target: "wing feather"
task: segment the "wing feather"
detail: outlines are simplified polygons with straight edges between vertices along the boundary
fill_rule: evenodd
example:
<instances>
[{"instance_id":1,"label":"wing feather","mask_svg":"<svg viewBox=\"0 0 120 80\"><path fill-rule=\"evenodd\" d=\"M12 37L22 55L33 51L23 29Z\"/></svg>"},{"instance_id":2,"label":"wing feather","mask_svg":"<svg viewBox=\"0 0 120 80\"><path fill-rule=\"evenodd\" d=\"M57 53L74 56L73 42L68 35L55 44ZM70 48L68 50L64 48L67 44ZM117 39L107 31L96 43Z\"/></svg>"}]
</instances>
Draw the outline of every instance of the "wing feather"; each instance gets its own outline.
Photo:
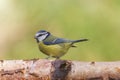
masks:
<instances>
[{"instance_id":1,"label":"wing feather","mask_svg":"<svg viewBox=\"0 0 120 80\"><path fill-rule=\"evenodd\" d=\"M62 38L56 38L56 39L49 41L44 41L43 40L44 44L48 45L52 45L57 44L69 42L70 41Z\"/></svg>"}]
</instances>

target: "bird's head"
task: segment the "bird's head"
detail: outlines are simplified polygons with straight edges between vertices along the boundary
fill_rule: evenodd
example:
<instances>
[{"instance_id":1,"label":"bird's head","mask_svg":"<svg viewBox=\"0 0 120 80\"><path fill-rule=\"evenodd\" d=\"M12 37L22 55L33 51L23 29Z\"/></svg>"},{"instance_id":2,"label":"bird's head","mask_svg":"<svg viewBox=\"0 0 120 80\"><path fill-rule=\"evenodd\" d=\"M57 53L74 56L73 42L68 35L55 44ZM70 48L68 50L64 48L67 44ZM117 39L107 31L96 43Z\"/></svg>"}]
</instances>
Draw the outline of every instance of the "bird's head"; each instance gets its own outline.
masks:
<instances>
[{"instance_id":1,"label":"bird's head","mask_svg":"<svg viewBox=\"0 0 120 80\"><path fill-rule=\"evenodd\" d=\"M50 34L51 33L44 30L41 30L37 32L34 37L38 43L39 42L45 40Z\"/></svg>"}]
</instances>

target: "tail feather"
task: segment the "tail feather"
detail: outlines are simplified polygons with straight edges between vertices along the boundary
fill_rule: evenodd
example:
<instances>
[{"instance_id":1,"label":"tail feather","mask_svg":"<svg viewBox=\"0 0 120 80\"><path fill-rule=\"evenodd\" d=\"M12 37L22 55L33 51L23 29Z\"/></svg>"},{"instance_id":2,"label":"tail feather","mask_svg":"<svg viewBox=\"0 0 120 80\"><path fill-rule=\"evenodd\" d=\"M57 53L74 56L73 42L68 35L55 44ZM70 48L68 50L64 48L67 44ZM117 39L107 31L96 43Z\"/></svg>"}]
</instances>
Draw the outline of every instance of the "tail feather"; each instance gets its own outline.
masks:
<instances>
[{"instance_id":1,"label":"tail feather","mask_svg":"<svg viewBox=\"0 0 120 80\"><path fill-rule=\"evenodd\" d=\"M88 39L81 39L79 40L74 40L73 43L81 42L86 41L88 41Z\"/></svg>"}]
</instances>

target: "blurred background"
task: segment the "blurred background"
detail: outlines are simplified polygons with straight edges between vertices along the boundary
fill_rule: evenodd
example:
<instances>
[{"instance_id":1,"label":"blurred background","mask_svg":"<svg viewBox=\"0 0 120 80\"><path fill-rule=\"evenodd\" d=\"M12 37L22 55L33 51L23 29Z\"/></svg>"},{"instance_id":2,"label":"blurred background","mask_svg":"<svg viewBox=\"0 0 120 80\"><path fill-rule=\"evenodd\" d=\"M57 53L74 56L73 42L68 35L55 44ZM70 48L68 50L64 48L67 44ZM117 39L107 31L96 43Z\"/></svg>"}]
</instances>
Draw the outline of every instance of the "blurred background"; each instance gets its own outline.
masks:
<instances>
[{"instance_id":1,"label":"blurred background","mask_svg":"<svg viewBox=\"0 0 120 80\"><path fill-rule=\"evenodd\" d=\"M41 53L38 48L36 41L35 39L34 41L34 34L39 30L44 29L49 31L53 34L60 37L71 39L89 38L89 42L85 42L77 44L76 43L77 48L71 48L66 55L61 58L64 59L72 60L91 61L113 61L120 60L120 7L120 0L0 0L0 59L25 59L42 58L46 58L47 56Z\"/></svg>"}]
</instances>

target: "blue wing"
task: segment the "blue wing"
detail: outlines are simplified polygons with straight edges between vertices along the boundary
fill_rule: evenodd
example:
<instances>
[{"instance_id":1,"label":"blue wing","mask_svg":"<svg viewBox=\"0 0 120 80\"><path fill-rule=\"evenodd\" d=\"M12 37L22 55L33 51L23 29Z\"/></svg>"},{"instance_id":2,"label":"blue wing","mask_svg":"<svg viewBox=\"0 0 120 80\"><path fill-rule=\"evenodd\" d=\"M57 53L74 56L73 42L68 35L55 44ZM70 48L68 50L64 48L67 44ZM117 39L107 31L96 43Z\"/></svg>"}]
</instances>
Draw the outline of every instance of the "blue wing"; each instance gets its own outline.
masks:
<instances>
[{"instance_id":1,"label":"blue wing","mask_svg":"<svg viewBox=\"0 0 120 80\"><path fill-rule=\"evenodd\" d=\"M59 38L55 39L51 41L43 41L44 44L49 45L60 44L61 43L70 42L70 40L67 40L62 38Z\"/></svg>"}]
</instances>

